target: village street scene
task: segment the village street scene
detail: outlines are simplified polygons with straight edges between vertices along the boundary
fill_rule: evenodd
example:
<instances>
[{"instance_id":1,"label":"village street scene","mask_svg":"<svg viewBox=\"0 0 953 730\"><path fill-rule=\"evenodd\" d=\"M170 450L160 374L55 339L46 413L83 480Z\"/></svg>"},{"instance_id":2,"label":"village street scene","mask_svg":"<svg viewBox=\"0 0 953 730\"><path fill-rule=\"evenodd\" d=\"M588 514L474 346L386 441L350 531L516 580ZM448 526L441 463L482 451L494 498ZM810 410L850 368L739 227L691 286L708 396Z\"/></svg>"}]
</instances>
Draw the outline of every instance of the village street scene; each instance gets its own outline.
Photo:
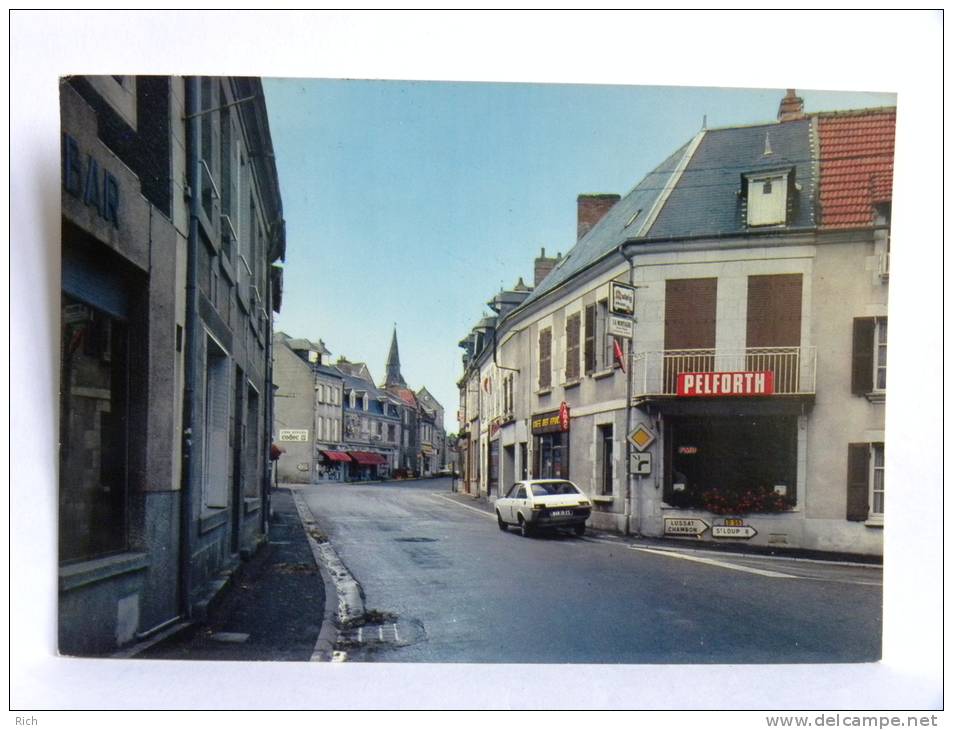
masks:
<instances>
[{"instance_id":1,"label":"village street scene","mask_svg":"<svg viewBox=\"0 0 953 730\"><path fill-rule=\"evenodd\" d=\"M150 708L382 707L743 709L870 706L888 696L935 696L919 675L885 679L935 614L938 547L918 550L904 573L891 560L913 552L905 504L940 505L942 490L931 475L941 455L916 436L928 425L895 415L911 406L908 360L916 349L924 388L937 364L926 348L933 302L925 279L916 328L896 306L911 301L908 251L933 244L901 225L904 100L888 86L809 88L781 73L762 86L466 80L299 74L135 73L106 75L94 64L57 77L58 140L51 347L54 464L16 455L49 480L54 526L47 563L13 560L49 583L48 651L58 671L81 669L77 679L44 678L83 707L134 701L124 682L146 678ZM941 398L921 392L924 415ZM918 511L925 540L937 527ZM922 462L905 468L912 447Z\"/></svg>"}]
</instances>

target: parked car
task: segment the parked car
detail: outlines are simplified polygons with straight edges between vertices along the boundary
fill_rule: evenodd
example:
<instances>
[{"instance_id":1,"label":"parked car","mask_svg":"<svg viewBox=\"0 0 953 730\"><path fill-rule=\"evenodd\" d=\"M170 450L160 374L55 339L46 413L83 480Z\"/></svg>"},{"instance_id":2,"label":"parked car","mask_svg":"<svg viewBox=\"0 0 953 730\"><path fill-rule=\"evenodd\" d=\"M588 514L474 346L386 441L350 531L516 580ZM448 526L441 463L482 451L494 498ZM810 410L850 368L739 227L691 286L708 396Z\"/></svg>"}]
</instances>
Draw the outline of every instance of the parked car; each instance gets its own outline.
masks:
<instances>
[{"instance_id":1,"label":"parked car","mask_svg":"<svg viewBox=\"0 0 953 730\"><path fill-rule=\"evenodd\" d=\"M453 467L449 466L440 468L433 474L437 477L452 477L456 476L456 474Z\"/></svg>"},{"instance_id":2,"label":"parked car","mask_svg":"<svg viewBox=\"0 0 953 730\"><path fill-rule=\"evenodd\" d=\"M569 480L541 479L518 481L510 488L505 496L494 502L498 524L501 530L506 531L510 525L518 527L524 536L529 536L537 529L561 527L572 527L577 535L584 535L586 522L591 512L591 503L585 494Z\"/></svg>"}]
</instances>

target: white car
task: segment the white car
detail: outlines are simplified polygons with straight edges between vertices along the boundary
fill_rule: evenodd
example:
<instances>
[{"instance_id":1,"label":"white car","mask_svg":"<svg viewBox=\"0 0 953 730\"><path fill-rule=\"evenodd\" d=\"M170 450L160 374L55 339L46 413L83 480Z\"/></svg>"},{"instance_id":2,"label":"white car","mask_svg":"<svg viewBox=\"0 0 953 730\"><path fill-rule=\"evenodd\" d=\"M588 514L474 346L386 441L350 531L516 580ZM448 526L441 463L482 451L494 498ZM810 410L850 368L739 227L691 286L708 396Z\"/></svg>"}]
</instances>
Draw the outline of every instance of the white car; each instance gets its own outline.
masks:
<instances>
[{"instance_id":1,"label":"white car","mask_svg":"<svg viewBox=\"0 0 953 730\"><path fill-rule=\"evenodd\" d=\"M541 479L515 482L506 495L495 502L495 509L499 528L505 532L510 525L517 526L526 537L538 528L559 527L572 527L577 535L584 535L586 522L591 512L591 504L586 495L573 482L557 479Z\"/></svg>"}]
</instances>

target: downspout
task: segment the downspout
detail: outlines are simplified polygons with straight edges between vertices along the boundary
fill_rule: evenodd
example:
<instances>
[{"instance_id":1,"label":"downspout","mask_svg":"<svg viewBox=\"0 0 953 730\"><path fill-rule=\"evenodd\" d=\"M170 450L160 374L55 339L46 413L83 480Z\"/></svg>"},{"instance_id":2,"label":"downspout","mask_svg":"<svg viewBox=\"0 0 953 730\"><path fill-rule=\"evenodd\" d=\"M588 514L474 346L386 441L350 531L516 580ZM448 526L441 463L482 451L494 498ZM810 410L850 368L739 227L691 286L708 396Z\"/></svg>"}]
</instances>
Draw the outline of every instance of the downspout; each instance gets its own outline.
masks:
<instances>
[{"instance_id":1,"label":"downspout","mask_svg":"<svg viewBox=\"0 0 953 730\"><path fill-rule=\"evenodd\" d=\"M182 457L180 498L179 585L181 613L186 620L192 617L192 607L190 598L192 577L192 501L197 470L194 460L194 442L196 386L200 349L197 342L200 329L198 309L198 267L197 263L199 228L197 208L199 199L198 190L201 172L198 151L200 118L194 115L199 103L198 77L187 77L186 82L187 110L193 115L186 122L187 174L187 188L189 219L187 246L185 351L185 377L183 407Z\"/></svg>"},{"instance_id":2,"label":"downspout","mask_svg":"<svg viewBox=\"0 0 953 730\"><path fill-rule=\"evenodd\" d=\"M632 372L631 372L634 337L629 339L626 356L626 363L628 370L626 374L626 420L625 441L626 447L624 468L626 476L625 486L624 532L627 537L631 534L630 525L632 510L632 476L630 472L631 452L633 446L628 437L632 430L632 409L631 402L632 380ZM624 257L629 265L629 273L628 280L629 286L634 286L634 256L630 257L625 251L625 244L619 244L618 253ZM640 488L636 498L638 507L637 514L637 533L640 537L642 533L642 512L641 477L639 481Z\"/></svg>"}]
</instances>

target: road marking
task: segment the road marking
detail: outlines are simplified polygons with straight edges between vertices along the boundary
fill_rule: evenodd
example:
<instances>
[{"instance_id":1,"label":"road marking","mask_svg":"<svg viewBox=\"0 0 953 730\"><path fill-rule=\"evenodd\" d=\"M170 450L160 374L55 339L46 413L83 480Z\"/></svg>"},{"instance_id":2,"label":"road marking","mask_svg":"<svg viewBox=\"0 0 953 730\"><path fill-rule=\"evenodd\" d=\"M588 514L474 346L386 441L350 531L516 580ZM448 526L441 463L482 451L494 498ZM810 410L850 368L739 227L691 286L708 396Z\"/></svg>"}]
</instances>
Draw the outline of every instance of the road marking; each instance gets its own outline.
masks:
<instances>
[{"instance_id":1,"label":"road marking","mask_svg":"<svg viewBox=\"0 0 953 730\"><path fill-rule=\"evenodd\" d=\"M635 546L631 546L630 549L685 560L758 575L765 577L795 579L800 579L800 576L796 576L788 574L729 563L717 560L667 551Z\"/></svg>"},{"instance_id":2,"label":"road marking","mask_svg":"<svg viewBox=\"0 0 953 730\"><path fill-rule=\"evenodd\" d=\"M463 504L451 498L441 494L432 493L432 496L439 497L448 501L458 506L468 509L488 518L495 520L495 514L491 514L478 508Z\"/></svg>"}]
</instances>

